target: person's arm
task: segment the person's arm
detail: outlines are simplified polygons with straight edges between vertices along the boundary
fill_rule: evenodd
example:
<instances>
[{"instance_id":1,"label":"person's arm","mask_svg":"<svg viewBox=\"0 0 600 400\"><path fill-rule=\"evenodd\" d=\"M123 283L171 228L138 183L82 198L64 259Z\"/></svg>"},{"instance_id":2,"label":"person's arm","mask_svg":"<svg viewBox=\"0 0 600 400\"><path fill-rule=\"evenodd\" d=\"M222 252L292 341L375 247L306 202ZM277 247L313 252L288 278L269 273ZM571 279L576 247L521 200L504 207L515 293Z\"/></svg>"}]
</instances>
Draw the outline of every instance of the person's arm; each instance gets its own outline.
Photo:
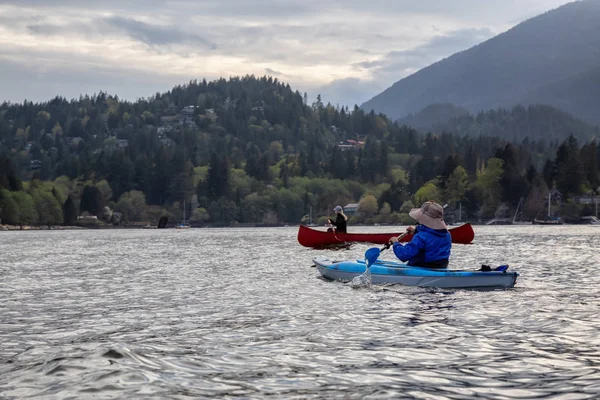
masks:
<instances>
[{"instance_id":1,"label":"person's arm","mask_svg":"<svg viewBox=\"0 0 600 400\"><path fill-rule=\"evenodd\" d=\"M425 244L423 240L419 235L415 235L411 241L405 245L398 242L393 243L393 250L395 255L402 261L407 261L416 256L424 246Z\"/></svg>"}]
</instances>

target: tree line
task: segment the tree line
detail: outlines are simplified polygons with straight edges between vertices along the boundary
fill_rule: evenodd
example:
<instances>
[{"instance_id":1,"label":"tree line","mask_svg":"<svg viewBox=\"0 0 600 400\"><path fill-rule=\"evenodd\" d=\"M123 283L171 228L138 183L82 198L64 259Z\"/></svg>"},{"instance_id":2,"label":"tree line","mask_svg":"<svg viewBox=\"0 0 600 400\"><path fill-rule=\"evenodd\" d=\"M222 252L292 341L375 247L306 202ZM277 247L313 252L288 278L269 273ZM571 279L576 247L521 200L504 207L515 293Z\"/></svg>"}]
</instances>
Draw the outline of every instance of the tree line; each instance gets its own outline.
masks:
<instances>
[{"instance_id":1,"label":"tree line","mask_svg":"<svg viewBox=\"0 0 600 400\"><path fill-rule=\"evenodd\" d=\"M460 203L465 217L483 219L514 209L523 198L528 218L543 209L543 197L553 187L561 192L572 213L586 212L574 201L578 195L597 192L600 149L595 141L579 143L575 136L564 131L565 142L523 139L509 141L491 136L472 137L447 133L425 135L375 113L324 104L320 98L311 104L290 86L271 78L246 77L195 82L131 103L103 93L68 101L59 97L44 103L1 104L0 109L0 216L5 224L71 224L84 214L109 223L155 222L163 214L179 220L185 216L195 224L229 225L233 223L271 224L300 222L312 207L314 216L328 216L334 205L361 202L361 212L354 222L405 223L407 208L429 198L450 204L450 210Z\"/></svg>"}]
</instances>

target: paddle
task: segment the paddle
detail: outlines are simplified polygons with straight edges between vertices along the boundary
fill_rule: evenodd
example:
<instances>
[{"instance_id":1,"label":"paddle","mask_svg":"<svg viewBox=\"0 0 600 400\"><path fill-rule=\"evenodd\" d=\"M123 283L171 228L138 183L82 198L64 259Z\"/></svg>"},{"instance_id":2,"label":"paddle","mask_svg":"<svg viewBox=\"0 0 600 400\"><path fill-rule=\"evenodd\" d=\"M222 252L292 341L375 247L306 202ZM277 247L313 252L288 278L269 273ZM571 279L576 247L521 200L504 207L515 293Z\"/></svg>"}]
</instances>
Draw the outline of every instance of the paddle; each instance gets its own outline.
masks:
<instances>
[{"instance_id":1,"label":"paddle","mask_svg":"<svg viewBox=\"0 0 600 400\"><path fill-rule=\"evenodd\" d=\"M365 256L366 263L367 267L367 271L371 265L376 262L382 251L389 249L391 246L391 242L388 242L385 246L380 249L378 248L372 248L366 251ZM398 235L398 240L402 240L401 239L409 234L409 232L406 232L399 236Z\"/></svg>"},{"instance_id":2,"label":"paddle","mask_svg":"<svg viewBox=\"0 0 600 400\"><path fill-rule=\"evenodd\" d=\"M391 247L392 243L388 242L383 248L372 248L366 251L365 255L366 265L366 269L364 273L356 277L350 282L350 286L355 287L359 287L366 286L370 285L371 281L370 274L370 266L376 262L381 252ZM410 233L408 231L398 237L398 241L404 237Z\"/></svg>"}]
</instances>

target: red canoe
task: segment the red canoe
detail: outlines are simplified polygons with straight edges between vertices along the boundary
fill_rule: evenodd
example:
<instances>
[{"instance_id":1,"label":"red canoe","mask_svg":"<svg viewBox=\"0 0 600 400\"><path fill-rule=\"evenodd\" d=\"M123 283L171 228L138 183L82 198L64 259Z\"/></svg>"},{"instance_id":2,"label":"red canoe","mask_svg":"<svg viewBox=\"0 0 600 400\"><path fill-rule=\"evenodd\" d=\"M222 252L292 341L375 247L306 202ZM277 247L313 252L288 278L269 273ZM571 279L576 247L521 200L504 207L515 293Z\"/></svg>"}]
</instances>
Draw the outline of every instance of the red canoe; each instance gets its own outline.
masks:
<instances>
[{"instance_id":1,"label":"red canoe","mask_svg":"<svg viewBox=\"0 0 600 400\"><path fill-rule=\"evenodd\" d=\"M342 245L357 242L361 242L377 244L386 244L392 236L399 236L403 232L397 233L340 233L328 232L314 229L301 225L298 232L298 241L302 246L316 248L323 248ZM448 230L451 234L453 243L466 244L470 244L474 238L474 232L470 223L465 224ZM412 235L407 235L400 241L407 242L412 239Z\"/></svg>"}]
</instances>

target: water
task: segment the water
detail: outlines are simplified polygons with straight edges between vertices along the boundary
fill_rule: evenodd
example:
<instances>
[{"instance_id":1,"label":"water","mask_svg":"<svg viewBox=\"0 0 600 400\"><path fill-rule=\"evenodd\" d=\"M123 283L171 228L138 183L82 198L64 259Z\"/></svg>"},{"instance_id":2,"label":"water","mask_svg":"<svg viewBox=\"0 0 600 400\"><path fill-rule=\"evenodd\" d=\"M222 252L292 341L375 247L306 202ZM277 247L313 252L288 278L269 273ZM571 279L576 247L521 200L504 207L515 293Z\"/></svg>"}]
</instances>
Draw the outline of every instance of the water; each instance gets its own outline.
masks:
<instances>
[{"instance_id":1,"label":"water","mask_svg":"<svg viewBox=\"0 0 600 400\"><path fill-rule=\"evenodd\" d=\"M362 258L369 245L356 245L349 250L324 252L302 248L296 241L296 228L258 229L1 232L0 242L0 398L329 398L526 398L597 398L600 391L600 334L599 302L600 227L476 227L475 245L454 245L451 263L457 267L507 264L522 274L515 289L499 291L438 290L394 286L361 288L320 280L310 258L326 254L338 259ZM393 257L392 251L383 251L381 259ZM382 231L382 227L361 230Z\"/></svg>"}]
</instances>

